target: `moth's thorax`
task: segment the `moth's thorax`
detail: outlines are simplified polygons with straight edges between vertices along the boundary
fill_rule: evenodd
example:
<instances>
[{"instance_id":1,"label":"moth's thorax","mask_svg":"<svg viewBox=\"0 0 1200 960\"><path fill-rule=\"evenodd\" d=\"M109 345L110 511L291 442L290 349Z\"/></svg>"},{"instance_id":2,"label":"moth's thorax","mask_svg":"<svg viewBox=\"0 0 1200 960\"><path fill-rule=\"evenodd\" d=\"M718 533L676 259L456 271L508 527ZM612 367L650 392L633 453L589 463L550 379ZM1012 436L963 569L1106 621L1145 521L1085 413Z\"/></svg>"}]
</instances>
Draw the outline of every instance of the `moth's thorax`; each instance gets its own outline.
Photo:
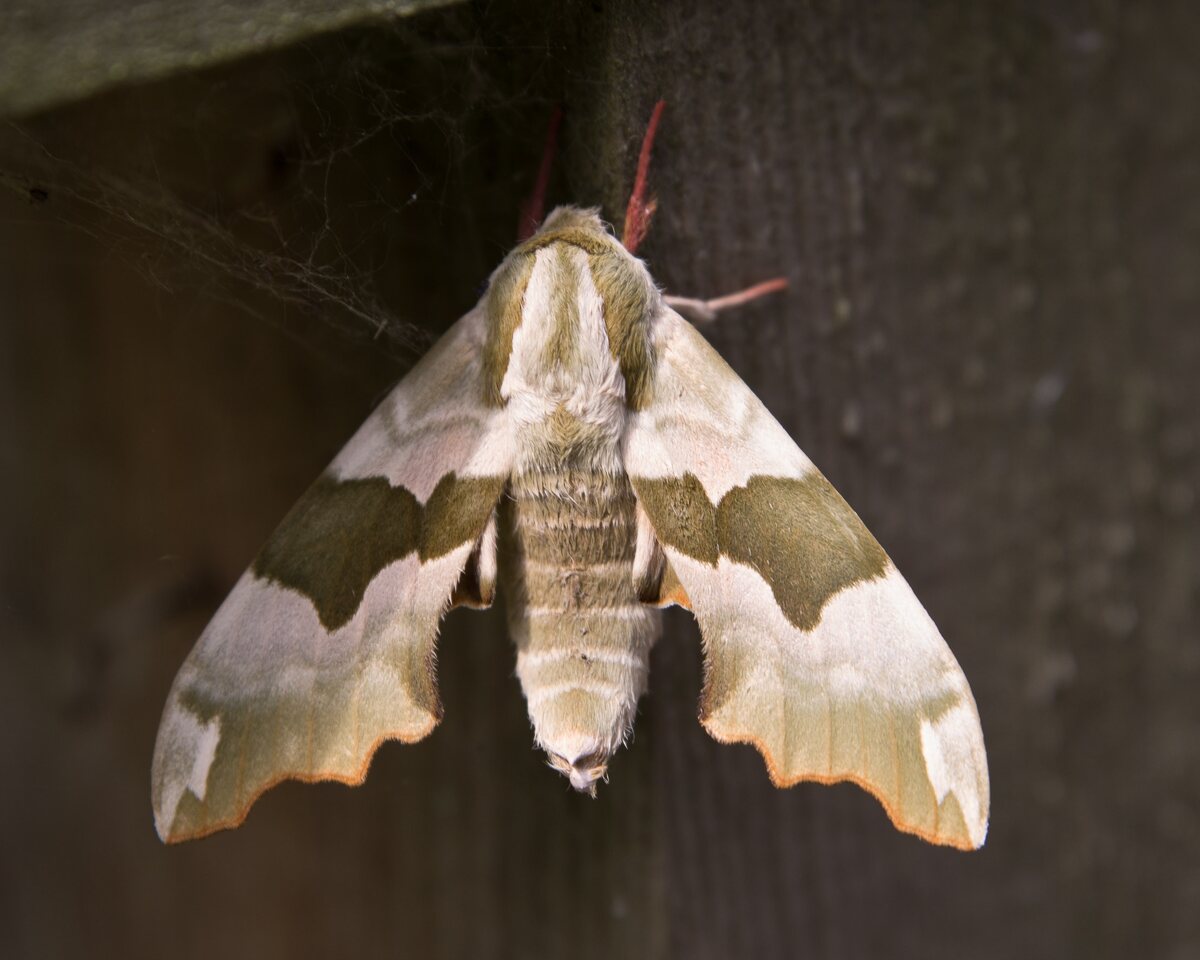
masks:
<instances>
[{"instance_id":1,"label":"moth's thorax","mask_svg":"<svg viewBox=\"0 0 1200 960\"><path fill-rule=\"evenodd\" d=\"M649 389L652 370L650 319L660 297L643 265L620 245L592 211L559 207L531 239L514 250L493 276L486 301L488 328L484 360L485 395L491 405L506 408L518 449L518 470L567 465L605 467L619 472L618 446L627 409L641 409Z\"/></svg>"}]
</instances>

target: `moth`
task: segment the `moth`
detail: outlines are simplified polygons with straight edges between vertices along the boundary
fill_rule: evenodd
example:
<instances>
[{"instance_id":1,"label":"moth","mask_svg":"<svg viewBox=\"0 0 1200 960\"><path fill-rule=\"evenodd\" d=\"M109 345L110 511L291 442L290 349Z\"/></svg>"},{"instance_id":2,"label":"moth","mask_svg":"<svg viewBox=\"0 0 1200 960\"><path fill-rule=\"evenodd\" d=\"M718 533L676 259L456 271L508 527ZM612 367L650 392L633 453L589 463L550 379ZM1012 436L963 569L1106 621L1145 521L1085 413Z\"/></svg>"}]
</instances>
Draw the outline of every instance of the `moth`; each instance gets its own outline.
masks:
<instances>
[{"instance_id":1,"label":"moth","mask_svg":"<svg viewBox=\"0 0 1200 960\"><path fill-rule=\"evenodd\" d=\"M592 794L631 729L665 605L684 606L699 622L706 666L700 720L717 741L752 744L762 752L775 785L850 780L876 795L897 827L935 843L972 850L985 842L989 805L987 761L976 707L965 677L933 622L861 520L680 310L699 316L725 304L675 300L662 294L635 252L654 205L645 201L645 170L661 103L645 138L622 243L592 210L560 206L498 266L481 299L396 386L279 526L215 615L179 672L166 704L153 759L152 797L158 834L171 843L239 825L258 796L284 778L362 783L375 750L386 740L420 741L441 717L434 665L439 622L450 606L488 607L502 590L534 739L576 790Z\"/></svg>"}]
</instances>

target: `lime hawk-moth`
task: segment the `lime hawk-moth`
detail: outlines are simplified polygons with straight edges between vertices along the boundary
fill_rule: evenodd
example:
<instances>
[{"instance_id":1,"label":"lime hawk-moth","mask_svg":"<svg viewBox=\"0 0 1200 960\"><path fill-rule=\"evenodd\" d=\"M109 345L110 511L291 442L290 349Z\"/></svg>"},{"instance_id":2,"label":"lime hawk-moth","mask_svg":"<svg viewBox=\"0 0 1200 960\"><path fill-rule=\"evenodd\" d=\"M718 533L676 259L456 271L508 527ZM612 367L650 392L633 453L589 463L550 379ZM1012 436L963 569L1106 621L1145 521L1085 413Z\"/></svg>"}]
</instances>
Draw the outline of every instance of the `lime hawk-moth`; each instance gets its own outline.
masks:
<instances>
[{"instance_id":1,"label":"lime hawk-moth","mask_svg":"<svg viewBox=\"0 0 1200 960\"><path fill-rule=\"evenodd\" d=\"M392 391L284 520L216 614L179 672L165 707L153 761L152 796L158 834L166 841L186 840L239 824L261 792L285 778L361 783L376 748L385 740L419 741L441 718L434 668L439 621L450 606L488 607L502 590L535 740L575 789L591 794L632 727L664 606L677 604L693 612L703 637L705 672L700 721L716 740L753 743L764 755L774 784L851 780L876 795L897 827L933 842L971 850L985 842L989 805L987 762L977 712L967 681L931 619L864 524L688 319L724 305L666 298L634 253L653 207L645 201L645 168L659 108L647 136L622 243L592 210L560 206L498 266L481 298Z\"/></svg>"}]
</instances>

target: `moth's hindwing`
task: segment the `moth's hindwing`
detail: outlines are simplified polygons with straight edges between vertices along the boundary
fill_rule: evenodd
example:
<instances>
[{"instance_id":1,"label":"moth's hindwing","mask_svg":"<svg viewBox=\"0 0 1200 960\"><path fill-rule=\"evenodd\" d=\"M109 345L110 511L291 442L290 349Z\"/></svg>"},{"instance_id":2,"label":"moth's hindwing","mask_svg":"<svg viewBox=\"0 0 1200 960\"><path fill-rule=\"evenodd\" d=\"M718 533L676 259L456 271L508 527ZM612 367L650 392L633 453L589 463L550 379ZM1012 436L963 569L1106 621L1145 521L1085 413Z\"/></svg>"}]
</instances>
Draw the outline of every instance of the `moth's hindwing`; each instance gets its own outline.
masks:
<instances>
[{"instance_id":1,"label":"moth's hindwing","mask_svg":"<svg viewBox=\"0 0 1200 960\"><path fill-rule=\"evenodd\" d=\"M987 764L976 707L964 675L935 626L892 563L855 514L736 375L692 326L666 307L654 320L656 367L652 401L629 418L623 458L640 505L663 549L673 583L662 586L661 597L679 599L693 610L705 639L706 677L701 713L705 728L719 741L752 743L764 754L773 782L782 787L802 780L855 782L875 795L898 827L936 843L971 849L984 843L990 806Z\"/></svg>"},{"instance_id":2,"label":"moth's hindwing","mask_svg":"<svg viewBox=\"0 0 1200 960\"><path fill-rule=\"evenodd\" d=\"M508 477L513 453L501 412L485 404L480 369L485 323L478 309L460 320L385 400L281 524L210 623L175 679L159 730L152 772L152 798L159 835L176 842L239 824L261 792L285 778L361 783L376 747L388 738L414 742L429 734L441 716L432 663L439 621L451 600L478 605L490 604L495 578L494 510Z\"/></svg>"}]
</instances>

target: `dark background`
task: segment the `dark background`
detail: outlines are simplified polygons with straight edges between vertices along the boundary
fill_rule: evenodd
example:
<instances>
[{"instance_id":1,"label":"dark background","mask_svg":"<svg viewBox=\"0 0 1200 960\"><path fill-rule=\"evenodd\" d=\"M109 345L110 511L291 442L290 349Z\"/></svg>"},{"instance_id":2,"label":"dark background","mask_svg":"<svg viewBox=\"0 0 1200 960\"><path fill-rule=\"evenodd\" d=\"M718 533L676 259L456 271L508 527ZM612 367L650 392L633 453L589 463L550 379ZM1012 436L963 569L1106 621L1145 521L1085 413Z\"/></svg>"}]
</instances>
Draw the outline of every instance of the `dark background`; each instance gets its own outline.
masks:
<instances>
[{"instance_id":1,"label":"dark background","mask_svg":"<svg viewBox=\"0 0 1200 960\"><path fill-rule=\"evenodd\" d=\"M0 949L6 956L819 957L1200 957L1200 525L1197 506L1200 385L1200 7L1176 2L870 2L641 4L482 2L391 19L21 113L0 136L0 410ZM941 627L975 690L989 751L994 815L986 848L968 855L893 831L877 802L851 786L773 789L754 750L710 742L694 719L702 672L697 630L685 612L670 613L632 742L595 802L573 795L535 752L500 615L457 612L447 619L438 653L446 721L425 743L383 748L364 787L282 785L261 800L242 829L168 850L154 837L148 773L157 720L172 677L210 615L277 521L400 374L468 306L514 239L518 203L530 188L551 106L568 111L551 198L599 205L619 225L645 121L658 96L669 102L651 176L661 207L642 254L668 291L710 297L783 273L792 290L724 319L710 339L869 523Z\"/></svg>"}]
</instances>

